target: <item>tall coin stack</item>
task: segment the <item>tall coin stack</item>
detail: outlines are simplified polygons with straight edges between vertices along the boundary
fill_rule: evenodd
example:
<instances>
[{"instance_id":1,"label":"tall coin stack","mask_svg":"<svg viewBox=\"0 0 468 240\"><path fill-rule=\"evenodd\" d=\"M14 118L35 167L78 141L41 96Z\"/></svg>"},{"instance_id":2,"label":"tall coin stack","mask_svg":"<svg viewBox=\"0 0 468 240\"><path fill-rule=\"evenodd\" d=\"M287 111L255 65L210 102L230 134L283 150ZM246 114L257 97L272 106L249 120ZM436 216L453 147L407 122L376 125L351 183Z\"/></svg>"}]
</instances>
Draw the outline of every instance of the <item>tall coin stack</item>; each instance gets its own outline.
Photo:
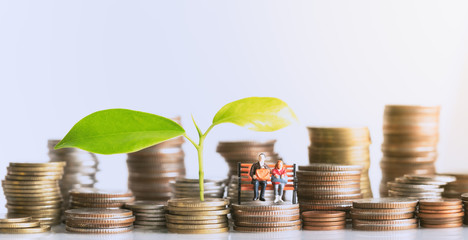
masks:
<instances>
[{"instance_id":1,"label":"tall coin stack","mask_svg":"<svg viewBox=\"0 0 468 240\"><path fill-rule=\"evenodd\" d=\"M373 195L371 189L368 172L370 165L369 145L371 144L370 134L367 127L360 127L338 128L330 127L326 128L322 127L308 127L309 134L311 143L309 147L309 163L329 163L343 165L358 165L362 166L361 179L361 192L365 198L371 198Z\"/></svg>"},{"instance_id":2,"label":"tall coin stack","mask_svg":"<svg viewBox=\"0 0 468 240\"><path fill-rule=\"evenodd\" d=\"M360 183L362 166L356 165L346 165L324 164L316 163L305 166L299 166L299 170L296 172L298 181L297 183L298 197L301 211L318 210L326 210L347 211L351 208L353 200L362 198Z\"/></svg>"},{"instance_id":3,"label":"tall coin stack","mask_svg":"<svg viewBox=\"0 0 468 240\"><path fill-rule=\"evenodd\" d=\"M227 215L230 211L226 204L230 203L225 199L204 199L203 202L195 198L188 198L184 199L172 199L168 201L166 220L166 225L169 232L178 233L196 234L194 233L204 234L228 232L229 229Z\"/></svg>"},{"instance_id":4,"label":"tall coin stack","mask_svg":"<svg viewBox=\"0 0 468 240\"><path fill-rule=\"evenodd\" d=\"M266 142L246 141L220 142L217 147L217 152L222 156L223 156L229 167L228 177L229 179L228 196L232 202L237 202L238 188L238 163L252 164L257 162L259 153L265 153L266 157L265 163L269 165L274 164L282 158L275 152L274 147L276 140L271 140ZM242 202L251 202L254 196L252 191L247 191L242 193ZM265 199L270 202L274 201L274 196L273 192L267 191L265 193Z\"/></svg>"},{"instance_id":5,"label":"tall coin stack","mask_svg":"<svg viewBox=\"0 0 468 240\"><path fill-rule=\"evenodd\" d=\"M234 230L242 232L278 232L294 230L300 230L301 226L300 213L298 204L286 204L272 205L268 204L262 205L253 204L249 205L242 205L232 204L232 216L234 220Z\"/></svg>"},{"instance_id":6,"label":"tall coin stack","mask_svg":"<svg viewBox=\"0 0 468 240\"><path fill-rule=\"evenodd\" d=\"M126 204L125 208L132 210L133 214L135 217L134 228L138 229L147 230L166 230L166 220L165 215L166 211L165 209L165 205L160 202L148 201L137 201L135 202Z\"/></svg>"},{"instance_id":7,"label":"tall coin stack","mask_svg":"<svg viewBox=\"0 0 468 240\"><path fill-rule=\"evenodd\" d=\"M66 223L66 231L76 233L101 234L123 233L132 231L135 218L132 214L132 211L125 209L70 209L65 211Z\"/></svg>"},{"instance_id":8,"label":"tall coin stack","mask_svg":"<svg viewBox=\"0 0 468 240\"><path fill-rule=\"evenodd\" d=\"M69 209L69 191L76 188L88 187L92 188L97 181L96 178L96 174L98 171L98 160L95 154L76 148L64 148L55 150L54 148L61 140L49 140L48 145L50 162L65 162L64 173L63 178L59 182L60 187L64 200L63 209Z\"/></svg>"},{"instance_id":9,"label":"tall coin stack","mask_svg":"<svg viewBox=\"0 0 468 240\"><path fill-rule=\"evenodd\" d=\"M382 171L382 180L380 186L380 193L381 197L388 196L387 182L391 181L406 174L427 175L432 175L436 173L434 164L437 158L437 145L439 137L439 120L440 106L420 106L386 105L384 113L384 121L383 126L384 140L382 147L383 157L380 164Z\"/></svg>"},{"instance_id":10,"label":"tall coin stack","mask_svg":"<svg viewBox=\"0 0 468 240\"><path fill-rule=\"evenodd\" d=\"M418 215L420 222L421 227L430 228L442 228L461 227L463 224L463 216L464 216L462 200L458 199L429 199L425 200L419 200L419 211Z\"/></svg>"},{"instance_id":11,"label":"tall coin stack","mask_svg":"<svg viewBox=\"0 0 468 240\"><path fill-rule=\"evenodd\" d=\"M442 194L443 197L448 198L460 198L462 194L468 192L468 175L464 174L447 174L453 176L457 179L455 181L447 183L448 184L444 186L444 191Z\"/></svg>"},{"instance_id":12,"label":"tall coin stack","mask_svg":"<svg viewBox=\"0 0 468 240\"><path fill-rule=\"evenodd\" d=\"M34 221L38 221L42 224L47 225L55 225L60 223L62 198L58 182L62 177L65 163L61 162L53 163L10 163L8 168L6 178L2 183L3 188L7 203L6 208L8 209L8 213L32 216Z\"/></svg>"},{"instance_id":13,"label":"tall coin stack","mask_svg":"<svg viewBox=\"0 0 468 240\"><path fill-rule=\"evenodd\" d=\"M387 184L389 189L388 193L390 197L402 197L416 199L426 199L441 198L444 190L444 186L449 182L456 181L455 177L451 176L443 175L408 175L408 174L401 177L396 178L394 182L388 182Z\"/></svg>"},{"instance_id":14,"label":"tall coin stack","mask_svg":"<svg viewBox=\"0 0 468 240\"><path fill-rule=\"evenodd\" d=\"M182 149L182 145L184 141L183 137L178 137L133 153L128 153L127 164L129 172L128 183L128 187L134 194L137 200L166 201L172 197L172 189L171 182L175 181L178 178L185 176L184 153Z\"/></svg>"},{"instance_id":15,"label":"tall coin stack","mask_svg":"<svg viewBox=\"0 0 468 240\"><path fill-rule=\"evenodd\" d=\"M363 199L354 201L351 213L353 229L371 231L383 231L400 230L413 229L418 227L418 223L415 217L415 213L418 200L413 200L405 198L383 198L379 199Z\"/></svg>"},{"instance_id":16,"label":"tall coin stack","mask_svg":"<svg viewBox=\"0 0 468 240\"><path fill-rule=\"evenodd\" d=\"M182 178L176 180L173 184L173 190L174 188L173 197L176 198L197 198L200 196L199 191L199 179L192 179ZM223 198L224 196L225 184L225 180L218 181L214 180L204 179L204 198Z\"/></svg>"},{"instance_id":17,"label":"tall coin stack","mask_svg":"<svg viewBox=\"0 0 468 240\"><path fill-rule=\"evenodd\" d=\"M135 198L132 193L128 191L124 191L116 190L117 191L102 190L94 188L78 188L70 191L70 208L74 209L81 208L109 208L107 209L123 208L127 202L128 203L134 202Z\"/></svg>"}]
</instances>

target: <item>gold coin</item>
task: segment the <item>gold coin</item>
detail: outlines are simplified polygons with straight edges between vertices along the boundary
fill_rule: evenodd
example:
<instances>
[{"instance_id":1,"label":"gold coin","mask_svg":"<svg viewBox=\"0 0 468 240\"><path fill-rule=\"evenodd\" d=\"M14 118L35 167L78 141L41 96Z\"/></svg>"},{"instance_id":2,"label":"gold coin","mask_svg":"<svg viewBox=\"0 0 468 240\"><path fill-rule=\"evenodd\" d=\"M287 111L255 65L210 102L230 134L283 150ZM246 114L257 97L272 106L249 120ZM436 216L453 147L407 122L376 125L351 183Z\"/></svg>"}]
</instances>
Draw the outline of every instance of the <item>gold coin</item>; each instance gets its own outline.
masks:
<instances>
[{"instance_id":1,"label":"gold coin","mask_svg":"<svg viewBox=\"0 0 468 240\"><path fill-rule=\"evenodd\" d=\"M61 175L59 176L22 176L10 175L5 176L6 180L21 181L48 181L59 180L63 177Z\"/></svg>"},{"instance_id":2,"label":"gold coin","mask_svg":"<svg viewBox=\"0 0 468 240\"><path fill-rule=\"evenodd\" d=\"M98 209L83 208L79 209L70 209L65 211L65 217L82 218L120 218L132 216L132 212L131 210L123 209Z\"/></svg>"},{"instance_id":3,"label":"gold coin","mask_svg":"<svg viewBox=\"0 0 468 240\"><path fill-rule=\"evenodd\" d=\"M49 167L64 167L66 164L66 162L56 162L38 163L16 163L10 162L9 166L12 167Z\"/></svg>"},{"instance_id":4,"label":"gold coin","mask_svg":"<svg viewBox=\"0 0 468 240\"><path fill-rule=\"evenodd\" d=\"M28 222L32 220L32 217L25 215L19 214L5 213L1 214L0 215L0 223L13 223L24 222Z\"/></svg>"},{"instance_id":5,"label":"gold coin","mask_svg":"<svg viewBox=\"0 0 468 240\"><path fill-rule=\"evenodd\" d=\"M24 228L39 227L40 225L40 223L35 221L32 221L28 222L0 222L0 228Z\"/></svg>"},{"instance_id":6,"label":"gold coin","mask_svg":"<svg viewBox=\"0 0 468 240\"><path fill-rule=\"evenodd\" d=\"M79 233L85 233L104 234L123 233L132 231L133 230L133 226L117 228L97 229L99 228L78 228L66 226L66 231L70 232Z\"/></svg>"},{"instance_id":7,"label":"gold coin","mask_svg":"<svg viewBox=\"0 0 468 240\"><path fill-rule=\"evenodd\" d=\"M183 229L188 230L207 229L215 229L224 228L228 227L228 223L210 224L197 225L191 224L179 224L167 223L166 226L170 229Z\"/></svg>"},{"instance_id":8,"label":"gold coin","mask_svg":"<svg viewBox=\"0 0 468 240\"><path fill-rule=\"evenodd\" d=\"M13 185L30 186L30 185L35 186L46 186L51 185L55 186L59 183L58 182L57 180L45 180L35 181L37 180L31 181L26 181L20 180L22 181L12 180L8 180L8 179L2 181L2 184Z\"/></svg>"},{"instance_id":9,"label":"gold coin","mask_svg":"<svg viewBox=\"0 0 468 240\"><path fill-rule=\"evenodd\" d=\"M24 206L18 205L20 206L12 205L8 205L7 203L6 207L7 209L12 210L39 210L52 209L56 209L61 208L61 204L47 205L28 206Z\"/></svg>"},{"instance_id":10,"label":"gold coin","mask_svg":"<svg viewBox=\"0 0 468 240\"><path fill-rule=\"evenodd\" d=\"M225 217L224 218L211 220L169 220L168 218L167 222L169 223L182 224L194 224L199 225L210 224L214 224L225 223L229 220Z\"/></svg>"},{"instance_id":11,"label":"gold coin","mask_svg":"<svg viewBox=\"0 0 468 240\"><path fill-rule=\"evenodd\" d=\"M168 201L168 206L181 207L189 207L187 208L196 207L210 207L225 206L229 204L229 202L227 199L213 198L206 198L203 202L196 198L182 198L180 199L172 199Z\"/></svg>"},{"instance_id":12,"label":"gold coin","mask_svg":"<svg viewBox=\"0 0 468 240\"><path fill-rule=\"evenodd\" d=\"M226 209L226 206L222 206L204 207L195 207L191 208L185 207L180 207L168 206L166 209L169 211L176 212L193 211L209 211L222 210Z\"/></svg>"},{"instance_id":13,"label":"gold coin","mask_svg":"<svg viewBox=\"0 0 468 240\"><path fill-rule=\"evenodd\" d=\"M214 216L225 215L229 214L230 210L229 209L225 209L226 210L203 211L168 211L169 213L177 215L194 216Z\"/></svg>"},{"instance_id":14,"label":"gold coin","mask_svg":"<svg viewBox=\"0 0 468 240\"><path fill-rule=\"evenodd\" d=\"M51 227L48 225L42 225L38 227L22 228L0 228L0 233L11 234L20 234L37 233L41 233L45 232L50 231Z\"/></svg>"},{"instance_id":15,"label":"gold coin","mask_svg":"<svg viewBox=\"0 0 468 240\"><path fill-rule=\"evenodd\" d=\"M177 221L181 220L186 221L194 221L211 220L215 220L226 219L226 216L221 215L221 216L216 215L212 216L194 215L190 216L178 215L166 214L166 217L167 221Z\"/></svg>"}]
</instances>

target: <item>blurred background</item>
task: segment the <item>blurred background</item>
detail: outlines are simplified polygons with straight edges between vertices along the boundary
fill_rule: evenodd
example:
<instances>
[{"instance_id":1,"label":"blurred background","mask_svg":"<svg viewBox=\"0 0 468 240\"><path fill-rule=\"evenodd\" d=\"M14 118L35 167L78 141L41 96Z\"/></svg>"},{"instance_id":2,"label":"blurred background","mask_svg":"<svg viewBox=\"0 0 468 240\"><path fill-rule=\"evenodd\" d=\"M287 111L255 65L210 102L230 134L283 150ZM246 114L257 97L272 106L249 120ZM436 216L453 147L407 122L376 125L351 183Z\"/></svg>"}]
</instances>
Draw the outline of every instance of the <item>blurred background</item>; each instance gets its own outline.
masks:
<instances>
[{"instance_id":1,"label":"blurred background","mask_svg":"<svg viewBox=\"0 0 468 240\"><path fill-rule=\"evenodd\" d=\"M47 140L62 138L79 119L95 111L110 108L126 108L149 112L169 117L181 116L183 125L191 136L196 137L196 132L190 118L192 113L202 129L207 129L216 111L227 103L247 96L271 96L280 98L293 107L301 122L274 133L251 132L231 124L218 126L208 136L205 149L205 173L208 178L225 178L228 170L226 163L215 150L218 141L277 139L277 151L287 163L308 164L308 141L306 126L369 126L372 138L370 175L373 191L377 196L381 173L380 167L383 111L385 104L418 104L442 106L440 131L439 158L436 165L439 172L468 172L467 156L468 110L468 1L417 1L413 0L381 1L190 1L0 1L0 178L4 178L7 164L12 161L48 162ZM101 171L98 176L98 187L127 187L126 155L99 156ZM185 142L187 176L196 177L198 173L196 150ZM6 202L1 195L0 207Z\"/></svg>"}]
</instances>

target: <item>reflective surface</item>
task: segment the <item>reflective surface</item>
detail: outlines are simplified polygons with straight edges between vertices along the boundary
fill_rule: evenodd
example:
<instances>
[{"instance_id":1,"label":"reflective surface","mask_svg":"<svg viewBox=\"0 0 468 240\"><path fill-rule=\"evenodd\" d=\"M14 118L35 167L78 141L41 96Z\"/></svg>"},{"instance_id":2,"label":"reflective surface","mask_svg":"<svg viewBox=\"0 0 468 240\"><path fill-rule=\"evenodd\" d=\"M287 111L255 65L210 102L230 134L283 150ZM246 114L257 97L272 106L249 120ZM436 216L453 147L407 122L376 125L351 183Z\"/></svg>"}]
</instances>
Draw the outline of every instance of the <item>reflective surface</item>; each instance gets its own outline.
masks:
<instances>
[{"instance_id":1,"label":"reflective surface","mask_svg":"<svg viewBox=\"0 0 468 240\"><path fill-rule=\"evenodd\" d=\"M177 239L200 240L228 240L241 239L258 240L291 239L337 240L344 239L374 240L379 239L391 240L434 239L468 239L468 227L458 228L436 229L420 229L400 231L376 232L358 231L350 229L335 231L296 231L277 233L243 233L233 232L222 234L200 235L177 234L167 233L161 233L138 231L134 231L130 233L120 234L99 235L77 234L67 233L64 229L63 225L54 227L52 232L41 234L24 234L20 235L6 234L0 234L0 240L7 239L60 239L81 240L95 239L110 240L145 239L151 240L158 239Z\"/></svg>"}]
</instances>

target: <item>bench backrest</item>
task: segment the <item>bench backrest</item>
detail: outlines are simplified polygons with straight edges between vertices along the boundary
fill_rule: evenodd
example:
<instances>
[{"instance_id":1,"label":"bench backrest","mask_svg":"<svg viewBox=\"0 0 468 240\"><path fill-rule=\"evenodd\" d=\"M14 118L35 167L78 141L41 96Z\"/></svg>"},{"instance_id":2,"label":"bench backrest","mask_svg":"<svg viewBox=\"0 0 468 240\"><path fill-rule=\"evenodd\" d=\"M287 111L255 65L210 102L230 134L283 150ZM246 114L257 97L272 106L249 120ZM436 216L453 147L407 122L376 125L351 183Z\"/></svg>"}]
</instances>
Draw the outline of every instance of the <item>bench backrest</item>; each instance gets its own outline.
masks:
<instances>
[{"instance_id":1,"label":"bench backrest","mask_svg":"<svg viewBox=\"0 0 468 240\"><path fill-rule=\"evenodd\" d=\"M251 184L252 179L249 174L251 168L253 164L249 164L241 163L239 167L239 175L238 175L241 182L241 184ZM293 183L296 175L296 170L295 164L291 165L285 165L282 167L286 168L286 174L288 177L288 184ZM273 164L269 164L268 166L272 169L274 169L275 165ZM271 183L270 181L267 182Z\"/></svg>"}]
</instances>

